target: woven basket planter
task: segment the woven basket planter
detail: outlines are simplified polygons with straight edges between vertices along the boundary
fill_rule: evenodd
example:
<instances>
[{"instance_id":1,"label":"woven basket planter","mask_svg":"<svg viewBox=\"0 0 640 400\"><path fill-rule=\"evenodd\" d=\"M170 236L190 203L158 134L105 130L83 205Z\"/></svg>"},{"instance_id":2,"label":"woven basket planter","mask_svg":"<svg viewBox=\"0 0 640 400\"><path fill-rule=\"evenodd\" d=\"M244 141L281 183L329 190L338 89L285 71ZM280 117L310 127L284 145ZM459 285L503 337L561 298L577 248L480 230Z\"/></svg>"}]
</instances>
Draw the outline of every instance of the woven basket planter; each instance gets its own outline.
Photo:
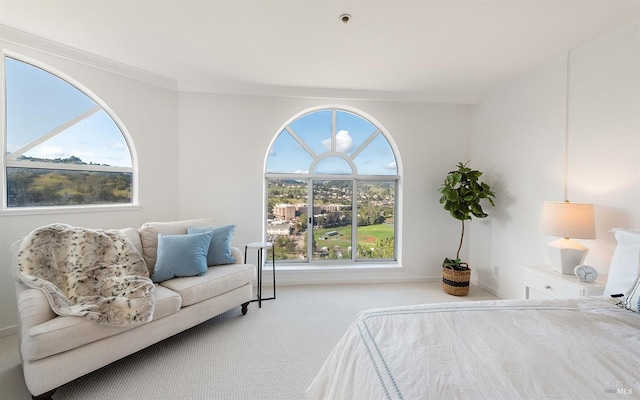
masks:
<instances>
[{"instance_id":1,"label":"woven basket planter","mask_svg":"<svg viewBox=\"0 0 640 400\"><path fill-rule=\"evenodd\" d=\"M471 271L470 269L464 270L455 270L450 267L443 267L442 274L443 272L443 282L442 286L445 293L457 296L466 296L469 291L469 286Z\"/></svg>"}]
</instances>

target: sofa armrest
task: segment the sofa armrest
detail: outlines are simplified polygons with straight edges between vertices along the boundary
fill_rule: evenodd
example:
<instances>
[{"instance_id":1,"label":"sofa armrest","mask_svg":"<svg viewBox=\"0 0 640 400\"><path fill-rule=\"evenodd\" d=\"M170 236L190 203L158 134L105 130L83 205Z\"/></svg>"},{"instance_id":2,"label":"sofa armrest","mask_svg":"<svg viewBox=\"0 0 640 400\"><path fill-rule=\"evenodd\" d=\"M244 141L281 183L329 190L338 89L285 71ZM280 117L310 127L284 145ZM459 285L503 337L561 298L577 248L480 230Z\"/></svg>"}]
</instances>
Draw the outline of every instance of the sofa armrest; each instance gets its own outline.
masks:
<instances>
[{"instance_id":1,"label":"sofa armrest","mask_svg":"<svg viewBox=\"0 0 640 400\"><path fill-rule=\"evenodd\" d=\"M20 322L22 332L26 332L32 327L43 323L56 317L57 316L51 308L49 303L43 292L38 289L29 288L20 282L16 283L18 310L18 315Z\"/></svg>"},{"instance_id":2,"label":"sofa armrest","mask_svg":"<svg viewBox=\"0 0 640 400\"><path fill-rule=\"evenodd\" d=\"M20 351L21 359L23 354L22 347L23 337L25 337L31 328L58 317L51 308L47 299L42 291L38 289L30 288L21 282L15 282L16 289L18 312L18 344Z\"/></svg>"},{"instance_id":3,"label":"sofa armrest","mask_svg":"<svg viewBox=\"0 0 640 400\"><path fill-rule=\"evenodd\" d=\"M236 259L236 263L240 264L244 264L245 262L244 258L244 254L239 248L235 247L231 247L231 252L232 256Z\"/></svg>"}]
</instances>

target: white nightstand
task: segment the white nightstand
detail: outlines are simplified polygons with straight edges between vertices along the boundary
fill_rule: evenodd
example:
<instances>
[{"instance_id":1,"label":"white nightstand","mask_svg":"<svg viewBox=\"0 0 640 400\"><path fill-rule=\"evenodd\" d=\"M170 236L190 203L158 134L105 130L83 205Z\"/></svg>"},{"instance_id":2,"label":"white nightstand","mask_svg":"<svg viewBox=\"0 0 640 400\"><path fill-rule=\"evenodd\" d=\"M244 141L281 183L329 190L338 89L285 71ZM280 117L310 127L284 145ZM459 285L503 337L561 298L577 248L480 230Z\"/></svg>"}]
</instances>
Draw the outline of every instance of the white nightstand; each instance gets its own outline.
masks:
<instances>
[{"instance_id":1,"label":"white nightstand","mask_svg":"<svg viewBox=\"0 0 640 400\"><path fill-rule=\"evenodd\" d=\"M562 274L552 270L552 266L524 266L524 276L525 298L529 299L548 298L567 298L589 296L601 296L604 290L607 278L606 276L599 275L597 280L592 283L581 282L576 276L572 275Z\"/></svg>"}]
</instances>

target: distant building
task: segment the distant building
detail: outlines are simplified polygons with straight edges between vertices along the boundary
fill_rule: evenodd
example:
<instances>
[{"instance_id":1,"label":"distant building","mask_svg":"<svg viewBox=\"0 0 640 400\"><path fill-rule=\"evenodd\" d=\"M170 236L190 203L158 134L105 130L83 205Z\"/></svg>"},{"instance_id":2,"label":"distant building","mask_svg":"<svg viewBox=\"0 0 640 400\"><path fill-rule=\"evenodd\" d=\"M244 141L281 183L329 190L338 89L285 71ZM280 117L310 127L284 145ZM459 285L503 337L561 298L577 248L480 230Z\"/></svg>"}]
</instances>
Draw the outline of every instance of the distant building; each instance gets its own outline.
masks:
<instances>
[{"instance_id":1,"label":"distant building","mask_svg":"<svg viewBox=\"0 0 640 400\"><path fill-rule=\"evenodd\" d=\"M337 212L341 211L341 209L345 207L345 205L339 204L327 204L321 207L326 212Z\"/></svg>"},{"instance_id":2,"label":"distant building","mask_svg":"<svg viewBox=\"0 0 640 400\"><path fill-rule=\"evenodd\" d=\"M289 221L293 220L296 215L296 206L289 204L278 204L273 207L273 213L276 219L280 220Z\"/></svg>"},{"instance_id":3,"label":"distant building","mask_svg":"<svg viewBox=\"0 0 640 400\"><path fill-rule=\"evenodd\" d=\"M298 211L298 215L304 214L309 215L308 208L307 204L301 203L296 205L297 211ZM316 215L321 213L322 207L320 206L314 206L312 215Z\"/></svg>"},{"instance_id":4,"label":"distant building","mask_svg":"<svg viewBox=\"0 0 640 400\"><path fill-rule=\"evenodd\" d=\"M292 226L292 224L281 221L282 222L270 222L267 226L267 233L269 237L286 236L290 235Z\"/></svg>"}]
</instances>

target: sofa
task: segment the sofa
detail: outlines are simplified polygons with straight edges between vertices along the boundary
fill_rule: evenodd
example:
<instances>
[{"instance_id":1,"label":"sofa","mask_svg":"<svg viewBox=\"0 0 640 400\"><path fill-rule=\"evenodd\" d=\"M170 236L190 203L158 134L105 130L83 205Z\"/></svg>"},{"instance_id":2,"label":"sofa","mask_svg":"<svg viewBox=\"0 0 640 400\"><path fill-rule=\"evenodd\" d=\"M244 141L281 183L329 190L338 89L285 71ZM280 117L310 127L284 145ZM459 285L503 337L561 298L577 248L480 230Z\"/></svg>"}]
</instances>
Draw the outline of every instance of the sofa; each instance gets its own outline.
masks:
<instances>
[{"instance_id":1,"label":"sofa","mask_svg":"<svg viewBox=\"0 0 640 400\"><path fill-rule=\"evenodd\" d=\"M113 326L78 316L59 315L54 312L44 291L38 288L28 287L20 277L22 270L18 270L19 260L23 238L12 245L12 257L18 308L18 333L21 358L26 385L34 399L52 399L56 389L62 385L124 357L239 306L243 315L247 313L247 307L253 296L253 285L256 275L255 265L245 264L242 252L227 243L232 263L209 266L205 265L206 271L194 276L179 276L152 283L148 295L153 297L154 306L149 321L127 326ZM163 251L162 262L166 264L164 255L169 247L159 248L159 239L190 234L190 230L215 226L212 220L198 219L181 221L144 223L140 228L127 228L118 230L129 240L142 257L151 278L159 273L153 269L160 263L159 250ZM179 260L182 254L172 254L167 260ZM227 234L226 241L230 242L231 238Z\"/></svg>"}]
</instances>

